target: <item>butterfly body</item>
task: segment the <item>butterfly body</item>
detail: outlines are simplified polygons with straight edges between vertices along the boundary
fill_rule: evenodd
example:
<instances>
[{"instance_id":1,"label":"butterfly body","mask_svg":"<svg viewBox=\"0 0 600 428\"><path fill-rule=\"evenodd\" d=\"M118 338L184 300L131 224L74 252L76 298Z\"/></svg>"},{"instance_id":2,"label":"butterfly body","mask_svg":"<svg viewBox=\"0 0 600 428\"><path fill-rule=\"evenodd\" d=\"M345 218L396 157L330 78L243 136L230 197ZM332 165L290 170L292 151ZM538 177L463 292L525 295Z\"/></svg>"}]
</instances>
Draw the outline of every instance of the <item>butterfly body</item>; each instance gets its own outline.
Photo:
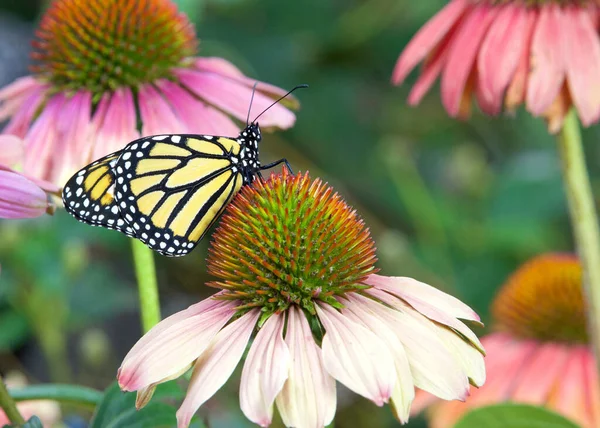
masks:
<instances>
[{"instance_id":1,"label":"butterfly body","mask_svg":"<svg viewBox=\"0 0 600 428\"><path fill-rule=\"evenodd\" d=\"M261 137L260 127L255 123L247 125L237 138L187 134L149 136L131 142L122 150L109 155L83 168L68 181L63 190L63 199L66 210L79 220L92 225L115 229L140 240L155 251L167 256L183 256L191 251L222 212L227 204L243 186L252 183L261 170L271 166L261 167L258 157L258 147Z\"/></svg>"}]
</instances>

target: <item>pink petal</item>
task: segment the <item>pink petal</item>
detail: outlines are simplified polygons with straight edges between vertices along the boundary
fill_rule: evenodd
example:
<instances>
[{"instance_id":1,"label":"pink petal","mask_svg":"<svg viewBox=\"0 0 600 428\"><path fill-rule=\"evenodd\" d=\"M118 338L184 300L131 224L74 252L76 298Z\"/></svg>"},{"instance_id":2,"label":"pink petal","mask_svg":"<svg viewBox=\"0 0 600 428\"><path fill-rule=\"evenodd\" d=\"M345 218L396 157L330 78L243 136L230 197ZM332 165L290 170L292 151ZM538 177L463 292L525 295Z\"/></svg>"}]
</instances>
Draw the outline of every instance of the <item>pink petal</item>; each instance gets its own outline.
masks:
<instances>
[{"instance_id":1,"label":"pink petal","mask_svg":"<svg viewBox=\"0 0 600 428\"><path fill-rule=\"evenodd\" d=\"M16 135L22 138L26 135L28 131L35 114L37 113L41 103L45 100L46 94L46 87L40 87L32 92L21 104L18 110L14 112L13 117L3 130L4 133Z\"/></svg>"},{"instance_id":2,"label":"pink petal","mask_svg":"<svg viewBox=\"0 0 600 428\"><path fill-rule=\"evenodd\" d=\"M236 137L239 133L240 129L227 115L205 104L194 97L191 93L175 83L165 80L161 80L157 85L171 105L184 127L180 132Z\"/></svg>"},{"instance_id":3,"label":"pink petal","mask_svg":"<svg viewBox=\"0 0 600 428\"><path fill-rule=\"evenodd\" d=\"M138 99L142 124L141 135L147 135L181 133L184 126L161 94L151 85L142 85L139 90Z\"/></svg>"},{"instance_id":4,"label":"pink petal","mask_svg":"<svg viewBox=\"0 0 600 428\"><path fill-rule=\"evenodd\" d=\"M582 351L583 369L584 373L583 376L585 383L585 392L587 400L587 405L589 416L590 426L595 427L600 425L600 381L594 357L590 349Z\"/></svg>"},{"instance_id":5,"label":"pink petal","mask_svg":"<svg viewBox=\"0 0 600 428\"><path fill-rule=\"evenodd\" d=\"M526 97L528 110L535 115L542 115L551 104L557 96L563 83L565 68L562 38L565 32L556 30L565 26L560 6L553 3L548 3L541 8L532 41L531 50L530 69Z\"/></svg>"},{"instance_id":6,"label":"pink petal","mask_svg":"<svg viewBox=\"0 0 600 428\"><path fill-rule=\"evenodd\" d=\"M123 390L130 391L138 390L165 379L189 365L202 354L212 339L227 322L235 312L236 302L219 302L215 304L208 299L162 321L148 332L143 338L134 345L125 358L119 370L118 379L119 384Z\"/></svg>"},{"instance_id":7,"label":"pink petal","mask_svg":"<svg viewBox=\"0 0 600 428\"><path fill-rule=\"evenodd\" d=\"M406 47L398 59L394 68L392 79L393 84L397 85L401 83L412 69L427 56L432 49L439 43L463 15L465 11L470 5L469 0L452 0L439 12L422 27L412 39Z\"/></svg>"},{"instance_id":8,"label":"pink petal","mask_svg":"<svg viewBox=\"0 0 600 428\"><path fill-rule=\"evenodd\" d=\"M263 427L270 425L273 414L273 404L277 394L281 391L288 376L290 361L290 355L289 350L283 338L283 332L285 324L285 316L281 314L273 314L264 324L258 333L247 356L242 372L240 386L240 405L243 412L251 421Z\"/></svg>"},{"instance_id":9,"label":"pink petal","mask_svg":"<svg viewBox=\"0 0 600 428\"><path fill-rule=\"evenodd\" d=\"M504 93L516 70L523 51L527 48L526 42L531 22L528 18L528 11L520 5L506 4L500 11L491 25L478 53L477 74L478 80L477 87L478 102L483 111L488 114L495 115L500 113L502 106Z\"/></svg>"},{"instance_id":10,"label":"pink petal","mask_svg":"<svg viewBox=\"0 0 600 428\"><path fill-rule=\"evenodd\" d=\"M83 153L88 153L88 155L81 155L84 159L88 156L93 159L97 159L119 150L120 150L127 144L140 136L137 130L137 119L133 95L130 89L126 88L119 88L112 95L106 94L102 97L96 109L93 120L93 125L91 133L96 137L92 148L89 144L83 144L79 150ZM149 108L145 105L144 109ZM82 166L87 162L83 162Z\"/></svg>"},{"instance_id":11,"label":"pink petal","mask_svg":"<svg viewBox=\"0 0 600 428\"><path fill-rule=\"evenodd\" d=\"M450 49L449 55L442 74L441 83L442 102L450 116L455 117L461 113L461 102L467 86L467 82L473 70L477 53L489 26L495 17L499 9L495 6L490 6L486 4L478 4L465 19L453 40Z\"/></svg>"},{"instance_id":12,"label":"pink petal","mask_svg":"<svg viewBox=\"0 0 600 428\"><path fill-rule=\"evenodd\" d=\"M252 88L233 80L218 74L206 72L199 72L180 68L176 73L182 83L195 93L200 98L244 122L246 121L252 93ZM276 104L261 116L260 123L262 127L276 127L284 129L291 127L295 121L295 115L281 104ZM274 100L260 93L255 93L253 101L250 116L251 121L264 110L272 104Z\"/></svg>"},{"instance_id":13,"label":"pink petal","mask_svg":"<svg viewBox=\"0 0 600 428\"><path fill-rule=\"evenodd\" d=\"M224 328L217 334L208 347L195 363L194 370L185 399L177 412L178 428L187 428L191 419L201 405L218 391L231 375L242 357L261 311L255 309L249 312Z\"/></svg>"},{"instance_id":14,"label":"pink petal","mask_svg":"<svg viewBox=\"0 0 600 428\"><path fill-rule=\"evenodd\" d=\"M0 218L9 218L13 219L20 218L31 218L40 216L44 214L48 207L48 202L47 197L44 191L31 181L17 173L6 171L0 171Z\"/></svg>"},{"instance_id":15,"label":"pink petal","mask_svg":"<svg viewBox=\"0 0 600 428\"><path fill-rule=\"evenodd\" d=\"M552 390L555 388L557 382L561 381L563 376L569 349L563 345L551 343L546 343L539 347L519 373L514 391L511 396L515 401L540 405L544 404Z\"/></svg>"},{"instance_id":16,"label":"pink petal","mask_svg":"<svg viewBox=\"0 0 600 428\"><path fill-rule=\"evenodd\" d=\"M25 76L15 80L15 81L8 85L1 88L0 91L0 101L4 101L9 100L13 98L18 98L31 92L31 91L44 85L32 76Z\"/></svg>"},{"instance_id":17,"label":"pink petal","mask_svg":"<svg viewBox=\"0 0 600 428\"><path fill-rule=\"evenodd\" d=\"M56 156L57 132L55 124L65 101L64 95L59 93L51 98L47 103L40 115L35 121L27 134L25 138L25 157L23 165L23 170L27 175L46 180L52 181L51 169L53 156Z\"/></svg>"},{"instance_id":18,"label":"pink petal","mask_svg":"<svg viewBox=\"0 0 600 428\"><path fill-rule=\"evenodd\" d=\"M277 407L285 425L300 428L322 427L330 424L334 417L336 406L336 394L335 381L327 372L324 367L320 349L315 342L308 322L301 310L294 306L288 312L287 332L285 340L290 351L291 362L288 378L281 392L276 399Z\"/></svg>"},{"instance_id":19,"label":"pink petal","mask_svg":"<svg viewBox=\"0 0 600 428\"><path fill-rule=\"evenodd\" d=\"M22 161L24 154L24 143L22 139L17 137L13 135L0 135L0 164L7 166L14 166L18 164Z\"/></svg>"},{"instance_id":20,"label":"pink petal","mask_svg":"<svg viewBox=\"0 0 600 428\"><path fill-rule=\"evenodd\" d=\"M568 85L571 96L584 126L588 126L597 121L600 117L600 75L600 42L597 31L592 22L593 18L591 9L565 8L563 12L565 65L567 70Z\"/></svg>"},{"instance_id":21,"label":"pink petal","mask_svg":"<svg viewBox=\"0 0 600 428\"><path fill-rule=\"evenodd\" d=\"M359 324L354 322L326 304L316 305L318 316L326 331L322 341L322 350L324 365L329 374L353 391L369 399L379 406L387 402L392 394L396 379L396 373L392 356L388 346L370 330Z\"/></svg>"},{"instance_id":22,"label":"pink petal","mask_svg":"<svg viewBox=\"0 0 600 428\"><path fill-rule=\"evenodd\" d=\"M468 393L469 385L467 376L449 350L431 328L431 322L425 318L419 319L409 314L411 308L406 306L403 311L391 309L380 303L367 299L363 302L384 318L386 322L399 338L407 354L415 386L427 391L441 398L448 400L458 399L463 401ZM386 293L376 289L370 289L369 293L387 304L393 297Z\"/></svg>"},{"instance_id":23,"label":"pink petal","mask_svg":"<svg viewBox=\"0 0 600 428\"><path fill-rule=\"evenodd\" d=\"M508 86L505 95L505 99L504 103L506 108L510 111L514 111L518 105L522 104L525 99L527 88L527 81L529 77L530 52L532 39L539 13L538 9L530 8L525 10L527 20L525 33L523 35L524 45L519 58L517 66Z\"/></svg>"},{"instance_id":24,"label":"pink petal","mask_svg":"<svg viewBox=\"0 0 600 428\"><path fill-rule=\"evenodd\" d=\"M363 282L378 289L386 291L406 301L417 310L427 316L430 311L433 317L435 314L430 309L436 308L454 317L471 321L480 322L479 316L470 307L451 295L447 294L436 288L411 278L407 277L389 277L372 274Z\"/></svg>"},{"instance_id":25,"label":"pink petal","mask_svg":"<svg viewBox=\"0 0 600 428\"><path fill-rule=\"evenodd\" d=\"M347 295L348 303L345 302L345 307L342 311L343 315L356 322L363 325L376 334L383 342L387 344L392 355L396 371L396 379L394 388L391 395L392 403L396 417L403 423L408 422L412 402L414 398L414 385L407 355L399 338L386 322L384 318L377 311L378 307L370 304L369 299L355 293Z\"/></svg>"}]
</instances>

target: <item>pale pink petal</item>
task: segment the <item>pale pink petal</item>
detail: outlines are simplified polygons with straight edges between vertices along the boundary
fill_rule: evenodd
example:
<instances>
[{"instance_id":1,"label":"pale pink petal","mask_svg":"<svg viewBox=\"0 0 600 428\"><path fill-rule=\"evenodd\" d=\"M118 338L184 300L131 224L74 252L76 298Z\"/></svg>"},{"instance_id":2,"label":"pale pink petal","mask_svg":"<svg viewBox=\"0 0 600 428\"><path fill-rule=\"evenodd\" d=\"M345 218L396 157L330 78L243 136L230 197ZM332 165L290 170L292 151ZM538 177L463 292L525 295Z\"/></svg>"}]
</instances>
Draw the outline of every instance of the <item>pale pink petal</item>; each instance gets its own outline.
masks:
<instances>
[{"instance_id":1,"label":"pale pink petal","mask_svg":"<svg viewBox=\"0 0 600 428\"><path fill-rule=\"evenodd\" d=\"M12 135L0 135L0 164L9 167L17 165L21 163L24 155L24 143L22 139L16 136Z\"/></svg>"},{"instance_id":2,"label":"pale pink petal","mask_svg":"<svg viewBox=\"0 0 600 428\"><path fill-rule=\"evenodd\" d=\"M246 122L252 92L252 88L233 80L214 73L180 69L176 73L182 83L202 99L216 107L230 114L241 121ZM259 122L262 127L276 127L284 129L291 127L295 121L295 115L281 104L276 104L261 116ZM273 99L257 92L254 96L251 108L250 117L251 122L259 114L273 103Z\"/></svg>"},{"instance_id":3,"label":"pale pink petal","mask_svg":"<svg viewBox=\"0 0 600 428\"><path fill-rule=\"evenodd\" d=\"M590 349L582 351L583 367L584 372L583 376L585 384L585 395L587 399L587 407L589 414L590 427L596 427L600 425L600 381L597 368L594 357Z\"/></svg>"},{"instance_id":4,"label":"pale pink petal","mask_svg":"<svg viewBox=\"0 0 600 428\"><path fill-rule=\"evenodd\" d=\"M499 114L503 104L503 95L516 70L523 51L527 48L526 42L530 24L527 10L520 5L506 4L502 8L491 25L478 53L477 72L478 81L477 86L478 103L484 112L493 115Z\"/></svg>"},{"instance_id":5,"label":"pale pink petal","mask_svg":"<svg viewBox=\"0 0 600 428\"><path fill-rule=\"evenodd\" d=\"M542 115L558 95L564 80L565 68L563 44L564 31L556 31L565 25L560 6L553 3L549 3L542 6L534 32L531 46L530 67L526 98L528 110L535 115Z\"/></svg>"},{"instance_id":6,"label":"pale pink petal","mask_svg":"<svg viewBox=\"0 0 600 428\"><path fill-rule=\"evenodd\" d=\"M197 313L198 307L192 307L163 321L152 329L139 341L134 345L125 358L118 373L118 382L122 389L128 391L138 390L165 379L189 365L202 354L212 339L235 312L236 302L220 302L211 307L212 303L204 301L203 305L210 306L207 310Z\"/></svg>"},{"instance_id":7,"label":"pale pink petal","mask_svg":"<svg viewBox=\"0 0 600 428\"><path fill-rule=\"evenodd\" d=\"M177 412L178 428L187 428L193 416L203 403L215 394L229 378L242 357L260 314L259 309L254 309L222 329L215 337L207 348L194 365L194 370L185 399Z\"/></svg>"},{"instance_id":8,"label":"pale pink petal","mask_svg":"<svg viewBox=\"0 0 600 428\"><path fill-rule=\"evenodd\" d=\"M48 205L47 197L44 191L31 181L17 173L6 171L0 171L0 218L31 218L41 216L46 212Z\"/></svg>"},{"instance_id":9,"label":"pale pink petal","mask_svg":"<svg viewBox=\"0 0 600 428\"><path fill-rule=\"evenodd\" d=\"M55 151L57 134L55 125L65 100L65 96L59 93L50 99L38 118L36 119L25 138L25 157L23 165L23 170L27 175L38 178L51 181L52 179L51 175L52 157L56 155Z\"/></svg>"},{"instance_id":10,"label":"pale pink petal","mask_svg":"<svg viewBox=\"0 0 600 428\"><path fill-rule=\"evenodd\" d=\"M285 316L281 314L272 314L259 331L248 353L242 372L240 384L240 406L245 416L253 422L263 427L270 425L273 414L273 404L277 395L281 391L288 376L290 361L290 355L289 350L283 338L283 332L285 324Z\"/></svg>"},{"instance_id":11,"label":"pale pink petal","mask_svg":"<svg viewBox=\"0 0 600 428\"><path fill-rule=\"evenodd\" d=\"M315 342L307 319L299 308L293 306L288 312L287 332L285 340L290 351L291 362L288 378L282 390L275 400L285 426L304 428L322 427L330 424L334 417L336 406L336 395L335 380L326 372L322 359L321 350Z\"/></svg>"},{"instance_id":12,"label":"pale pink petal","mask_svg":"<svg viewBox=\"0 0 600 428\"><path fill-rule=\"evenodd\" d=\"M178 85L168 80L162 80L157 85L171 105L184 128L179 132L183 133L206 134L211 135L235 137L239 134L240 129L227 115L200 101L193 96L190 92Z\"/></svg>"},{"instance_id":13,"label":"pale pink petal","mask_svg":"<svg viewBox=\"0 0 600 428\"><path fill-rule=\"evenodd\" d=\"M516 401L541 405L545 403L551 391L555 388L556 384L562 380L569 351L568 346L552 343L547 343L541 345L528 360L523 367L518 376L515 388L510 397Z\"/></svg>"},{"instance_id":14,"label":"pale pink petal","mask_svg":"<svg viewBox=\"0 0 600 428\"><path fill-rule=\"evenodd\" d=\"M392 355L388 346L370 330L346 317L333 308L326 304L316 305L318 316L326 331L322 341L322 349L324 365L327 371L337 380L356 393L369 399L379 406L387 402L392 394L396 379L396 373Z\"/></svg>"},{"instance_id":15,"label":"pale pink petal","mask_svg":"<svg viewBox=\"0 0 600 428\"><path fill-rule=\"evenodd\" d=\"M458 299L436 288L424 283L408 277L389 277L372 274L363 283L388 292L406 301L417 310L430 318L434 319L436 312L432 309L437 309L454 317L471 321L480 322L480 319L476 312Z\"/></svg>"},{"instance_id":16,"label":"pale pink petal","mask_svg":"<svg viewBox=\"0 0 600 428\"><path fill-rule=\"evenodd\" d=\"M184 128L184 126L175 114L173 110L160 93L151 85L142 85L139 90L138 98L142 125L141 135L148 135L181 133Z\"/></svg>"},{"instance_id":17,"label":"pale pink petal","mask_svg":"<svg viewBox=\"0 0 600 428\"><path fill-rule=\"evenodd\" d=\"M414 398L414 385L407 355L399 338L386 321L376 310L383 308L383 304L379 309L376 305L371 305L367 298L355 293L347 295L348 302L344 301L345 307L341 312L350 319L358 323L363 325L376 334L383 342L387 344L392 355L396 371L396 379L394 388L391 395L392 404L396 417L403 423L408 422L412 402Z\"/></svg>"},{"instance_id":18,"label":"pale pink petal","mask_svg":"<svg viewBox=\"0 0 600 428\"><path fill-rule=\"evenodd\" d=\"M130 89L126 88L121 88L116 90L113 94L106 94L102 97L94 114L93 123L91 134L96 136L92 147L88 144L82 144L79 150L82 152L82 158L84 159L89 156L92 161L124 148L130 142L136 139L140 136L137 130L137 119L133 95Z\"/></svg>"},{"instance_id":19,"label":"pale pink petal","mask_svg":"<svg viewBox=\"0 0 600 428\"><path fill-rule=\"evenodd\" d=\"M568 81L568 86L573 102L577 108L579 116L583 125L588 126L597 121L600 117L600 66L600 42L597 30L593 25L589 10L577 7L563 9L564 43L565 63Z\"/></svg>"},{"instance_id":20,"label":"pale pink petal","mask_svg":"<svg viewBox=\"0 0 600 428\"><path fill-rule=\"evenodd\" d=\"M523 103L525 99L527 88L527 80L529 76L530 52L532 39L539 13L538 9L532 8L525 9L526 19L526 29L523 38L524 47L521 52L516 69L506 90L504 103L507 111L514 111L516 107Z\"/></svg>"},{"instance_id":21,"label":"pale pink petal","mask_svg":"<svg viewBox=\"0 0 600 428\"><path fill-rule=\"evenodd\" d=\"M24 94L25 96L31 91L44 85L32 76L25 76L15 80L15 81L1 88L0 89L0 101L5 101L14 98L22 97Z\"/></svg>"},{"instance_id":22,"label":"pale pink petal","mask_svg":"<svg viewBox=\"0 0 600 428\"><path fill-rule=\"evenodd\" d=\"M15 135L24 138L28 131L35 114L37 113L40 106L45 99L46 95L46 87L41 87L32 91L32 92L15 113L9 122L3 130L3 133Z\"/></svg>"},{"instance_id":23,"label":"pale pink petal","mask_svg":"<svg viewBox=\"0 0 600 428\"><path fill-rule=\"evenodd\" d=\"M423 26L411 40L398 59L394 68L392 78L392 82L397 85L401 83L412 69L427 56L432 49L436 46L459 20L465 11L470 5L469 0L452 0L439 12Z\"/></svg>"},{"instance_id":24,"label":"pale pink petal","mask_svg":"<svg viewBox=\"0 0 600 428\"><path fill-rule=\"evenodd\" d=\"M449 55L442 72L441 85L442 102L449 115L455 117L461 113L461 104L468 80L473 70L478 50L489 26L497 14L498 8L483 3L476 6L465 19L453 40L450 49Z\"/></svg>"},{"instance_id":25,"label":"pale pink petal","mask_svg":"<svg viewBox=\"0 0 600 428\"><path fill-rule=\"evenodd\" d=\"M234 65L222 58L216 57L200 57L195 60L194 65L198 70L211 72L219 74L223 76L231 78L251 88L257 83L256 90L269 95L274 98L278 98L286 94L288 91L278 87L246 76L236 67ZM293 102L293 104L297 104L297 102Z\"/></svg>"},{"instance_id":26,"label":"pale pink petal","mask_svg":"<svg viewBox=\"0 0 600 428\"><path fill-rule=\"evenodd\" d=\"M469 385L467 376L440 338L430 328L431 321L425 319L419 320L408 314L409 306L403 311L391 309L382 304L366 298L363 305L369 306L382 317L399 338L407 354L415 386L432 393L441 398L448 400L456 399L464 400L468 393ZM394 297L382 291L372 288L369 293L387 304L393 299L397 301Z\"/></svg>"}]
</instances>

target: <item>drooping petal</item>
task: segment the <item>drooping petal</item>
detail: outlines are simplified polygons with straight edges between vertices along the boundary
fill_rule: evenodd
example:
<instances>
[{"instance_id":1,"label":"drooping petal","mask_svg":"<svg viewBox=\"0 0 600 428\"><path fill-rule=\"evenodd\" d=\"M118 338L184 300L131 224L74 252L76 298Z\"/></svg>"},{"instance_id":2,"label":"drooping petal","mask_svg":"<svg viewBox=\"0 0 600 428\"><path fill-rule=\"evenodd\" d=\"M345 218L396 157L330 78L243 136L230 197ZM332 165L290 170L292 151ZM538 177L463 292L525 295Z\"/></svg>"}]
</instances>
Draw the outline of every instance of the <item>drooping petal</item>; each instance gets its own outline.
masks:
<instances>
[{"instance_id":1,"label":"drooping petal","mask_svg":"<svg viewBox=\"0 0 600 428\"><path fill-rule=\"evenodd\" d=\"M561 382L563 377L569 353L568 347L559 344L547 343L539 346L523 367L516 380L514 390L511 395L511 398L518 402L532 403L538 405L544 404L557 383Z\"/></svg>"},{"instance_id":2,"label":"drooping petal","mask_svg":"<svg viewBox=\"0 0 600 428\"><path fill-rule=\"evenodd\" d=\"M527 48L525 36L528 30L527 10L520 5L505 4L490 27L478 53L477 61L477 87L478 103L484 112L494 115L499 114L503 103L503 95L517 68L523 50Z\"/></svg>"},{"instance_id":3,"label":"drooping petal","mask_svg":"<svg viewBox=\"0 0 600 428\"><path fill-rule=\"evenodd\" d=\"M31 76L26 76L16 80L10 84L0 89L0 122L15 114L18 111L26 108L26 101L33 93L37 92L45 86L45 85Z\"/></svg>"},{"instance_id":4,"label":"drooping petal","mask_svg":"<svg viewBox=\"0 0 600 428\"><path fill-rule=\"evenodd\" d=\"M190 364L201 355L213 338L234 313L236 302L219 302L212 307L212 302L203 301L200 305L210 307L206 310L198 313L198 306L192 307L164 320L148 332L141 340L136 343L124 359L118 374L118 381L121 388L126 391L138 390L167 378Z\"/></svg>"},{"instance_id":5,"label":"drooping petal","mask_svg":"<svg viewBox=\"0 0 600 428\"><path fill-rule=\"evenodd\" d=\"M0 218L9 218L13 219L20 218L31 218L40 216L44 214L48 207L48 201L45 192L33 182L19 174L11 171L0 170Z\"/></svg>"},{"instance_id":6,"label":"drooping petal","mask_svg":"<svg viewBox=\"0 0 600 428\"><path fill-rule=\"evenodd\" d=\"M476 312L458 299L436 288L424 283L408 277L389 277L372 274L363 283L388 292L406 301L417 310L430 318L435 319L435 308L454 317L471 321L480 322L480 319Z\"/></svg>"},{"instance_id":7,"label":"drooping petal","mask_svg":"<svg viewBox=\"0 0 600 428\"><path fill-rule=\"evenodd\" d=\"M446 6L424 25L411 40L398 59L394 68L392 77L392 81L395 85L399 85L406 77L411 70L428 55L431 50L440 42L462 16L467 8L469 8L469 1L465 0L454 0L449 2Z\"/></svg>"},{"instance_id":8,"label":"drooping petal","mask_svg":"<svg viewBox=\"0 0 600 428\"><path fill-rule=\"evenodd\" d=\"M283 338L285 316L281 314L273 314L264 324L254 340L246 359L241 376L240 389L240 406L246 417L255 423L263 427L268 426L271 422L273 414L273 404L277 395L281 390L288 376L290 360L289 350Z\"/></svg>"},{"instance_id":9,"label":"drooping petal","mask_svg":"<svg viewBox=\"0 0 600 428\"><path fill-rule=\"evenodd\" d=\"M549 3L541 8L532 40L531 49L530 69L526 95L527 107L530 112L535 115L542 115L555 99L559 92L564 81L565 67L563 47L563 31L556 31L563 28L563 17L559 4Z\"/></svg>"},{"instance_id":10,"label":"drooping petal","mask_svg":"<svg viewBox=\"0 0 600 428\"><path fill-rule=\"evenodd\" d=\"M464 104L463 95L468 88L468 82L472 73L477 53L487 29L497 14L498 8L484 3L476 6L465 19L453 40L450 49L449 55L442 72L441 85L442 102L450 116L455 117L461 113L461 103Z\"/></svg>"},{"instance_id":11,"label":"drooping petal","mask_svg":"<svg viewBox=\"0 0 600 428\"><path fill-rule=\"evenodd\" d=\"M392 356L388 346L370 330L344 316L328 305L316 305L318 316L326 331L322 341L322 349L324 365L327 371L337 380L353 391L369 399L379 406L387 402L392 394L396 378L396 373Z\"/></svg>"},{"instance_id":12,"label":"drooping petal","mask_svg":"<svg viewBox=\"0 0 600 428\"><path fill-rule=\"evenodd\" d=\"M414 385L407 355L399 338L380 315L373 310L377 307L369 303L366 297L354 293L347 295L348 302L344 301L345 307L341 312L350 319L365 326L370 330L377 334L379 338L387 344L392 354L396 371L396 382L391 396L394 412L397 418L403 423L408 422L412 402L414 398Z\"/></svg>"},{"instance_id":13,"label":"drooping petal","mask_svg":"<svg viewBox=\"0 0 600 428\"><path fill-rule=\"evenodd\" d=\"M20 105L18 110L15 111L11 119L2 132L8 134L12 134L24 138L39 107L44 100L46 95L46 87L39 87L32 92Z\"/></svg>"},{"instance_id":14,"label":"drooping petal","mask_svg":"<svg viewBox=\"0 0 600 428\"><path fill-rule=\"evenodd\" d=\"M570 94L574 103L577 108L579 116L583 125L588 126L597 121L600 117L600 75L600 41L588 9L576 8L565 8L562 13L564 14L562 34L564 30L564 43L565 63Z\"/></svg>"},{"instance_id":15,"label":"drooping petal","mask_svg":"<svg viewBox=\"0 0 600 428\"><path fill-rule=\"evenodd\" d=\"M145 136L147 135L166 134L180 133L184 127L171 107L157 90L151 85L144 85L140 87L138 96L142 123L142 127L141 134Z\"/></svg>"},{"instance_id":16,"label":"drooping petal","mask_svg":"<svg viewBox=\"0 0 600 428\"><path fill-rule=\"evenodd\" d=\"M181 81L200 98L244 122L246 121L252 93L252 88L238 82L215 73L194 71L186 69L181 69L176 72ZM259 123L264 127L275 127L286 129L294 125L295 115L281 104L276 104L261 116ZM254 94L250 115L250 120L252 120L275 101L259 92Z\"/></svg>"},{"instance_id":17,"label":"drooping petal","mask_svg":"<svg viewBox=\"0 0 600 428\"><path fill-rule=\"evenodd\" d=\"M382 304L365 298L364 305L371 307L373 311L379 314L396 334L400 340L407 354L415 386L427 391L441 398L448 400L458 399L464 401L469 389L468 378L450 352L439 337L422 321L416 319L405 312L389 308ZM385 302L389 299L390 295L377 289L371 289L368 293ZM432 322L425 319L426 324Z\"/></svg>"},{"instance_id":18,"label":"drooping petal","mask_svg":"<svg viewBox=\"0 0 600 428\"><path fill-rule=\"evenodd\" d=\"M315 342L307 320L302 311L294 306L288 312L287 332L285 340L290 351L290 367L289 376L282 390L276 399L277 407L285 425L300 428L322 427L330 424L334 417L336 406L336 397L335 380L326 372L322 359L321 350Z\"/></svg>"},{"instance_id":19,"label":"drooping petal","mask_svg":"<svg viewBox=\"0 0 600 428\"><path fill-rule=\"evenodd\" d=\"M24 154L23 140L17 136L11 135L0 135L0 165L9 167L14 166L18 164L22 161Z\"/></svg>"},{"instance_id":20,"label":"drooping petal","mask_svg":"<svg viewBox=\"0 0 600 428\"><path fill-rule=\"evenodd\" d=\"M260 314L260 310L252 310L224 328L217 334L203 354L199 357L194 366L194 370L185 399L177 413L178 428L186 428L194 415L201 405L216 393L231 375L242 357Z\"/></svg>"},{"instance_id":21,"label":"drooping petal","mask_svg":"<svg viewBox=\"0 0 600 428\"><path fill-rule=\"evenodd\" d=\"M185 127L179 133L186 133L203 134L234 137L238 135L239 131L239 127L225 114L202 102L195 98L191 93L175 83L164 80L157 85L172 106L178 118Z\"/></svg>"}]
</instances>

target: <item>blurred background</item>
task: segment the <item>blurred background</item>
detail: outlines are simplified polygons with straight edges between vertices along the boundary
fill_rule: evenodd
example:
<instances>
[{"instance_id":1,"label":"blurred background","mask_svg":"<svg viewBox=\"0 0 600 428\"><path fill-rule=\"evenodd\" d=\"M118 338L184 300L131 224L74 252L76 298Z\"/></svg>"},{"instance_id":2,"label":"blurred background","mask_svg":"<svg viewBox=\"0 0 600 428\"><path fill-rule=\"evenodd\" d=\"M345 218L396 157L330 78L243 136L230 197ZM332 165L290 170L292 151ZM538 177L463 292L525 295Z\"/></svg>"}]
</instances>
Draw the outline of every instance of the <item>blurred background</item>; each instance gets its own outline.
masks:
<instances>
[{"instance_id":1,"label":"blurred background","mask_svg":"<svg viewBox=\"0 0 600 428\"><path fill-rule=\"evenodd\" d=\"M415 74L401 87L391 87L390 76L398 55L418 28L443 6L444 0L401 1L397 0L305 0L297 3L277 0L177 0L180 7L196 25L202 56L220 55L236 64L245 74L287 89L304 82L311 87L296 94L302 105L294 129L263 136L260 159L265 163L285 156L294 168L328 180L360 214L370 227L378 247L378 266L385 275L411 276L445 290L471 305L489 325L489 304L496 290L517 265L534 255L548 251L569 251L573 249L555 142L546 132L545 124L520 111L512 117L489 118L476 111L467 123L447 118L436 86L417 109L404 104ZM140 335L135 278L128 238L118 233L86 226L59 210L54 216L28 221L0 221L0 373L18 369L35 382L71 382L103 389L113 381L123 356ZM0 0L0 87L27 73L31 38L45 4L42 0ZM164 317L214 292L203 285L208 279L204 262L209 239L205 239L191 255L177 260L156 255ZM345 390L340 390L336 427L396 427L389 408L381 409ZM251 426L238 409L238 379L233 379L200 411L214 427ZM597 127L584 132L594 187L600 189L598 132ZM66 409L66 425L84 427L89 414ZM423 418L415 418L408 427L426 427Z\"/></svg>"}]
</instances>

